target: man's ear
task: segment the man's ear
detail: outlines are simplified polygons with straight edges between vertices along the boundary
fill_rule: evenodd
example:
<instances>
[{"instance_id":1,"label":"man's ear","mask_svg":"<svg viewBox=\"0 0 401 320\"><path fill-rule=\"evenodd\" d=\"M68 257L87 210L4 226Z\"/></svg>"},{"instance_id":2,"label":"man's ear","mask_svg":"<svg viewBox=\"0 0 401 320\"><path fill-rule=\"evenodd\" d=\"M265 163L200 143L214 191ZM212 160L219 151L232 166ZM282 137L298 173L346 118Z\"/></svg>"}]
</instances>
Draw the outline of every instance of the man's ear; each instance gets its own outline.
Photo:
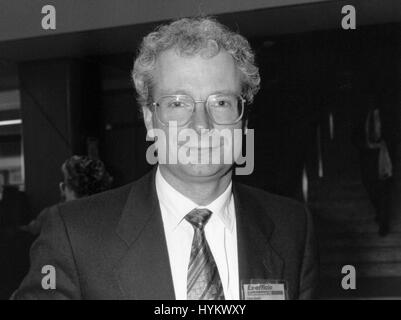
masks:
<instances>
[{"instance_id":1,"label":"man's ear","mask_svg":"<svg viewBox=\"0 0 401 320\"><path fill-rule=\"evenodd\" d=\"M142 109L144 121L145 126L147 130L147 133L148 137L153 139L155 136L153 132L153 114L151 110L147 107L142 107Z\"/></svg>"}]
</instances>

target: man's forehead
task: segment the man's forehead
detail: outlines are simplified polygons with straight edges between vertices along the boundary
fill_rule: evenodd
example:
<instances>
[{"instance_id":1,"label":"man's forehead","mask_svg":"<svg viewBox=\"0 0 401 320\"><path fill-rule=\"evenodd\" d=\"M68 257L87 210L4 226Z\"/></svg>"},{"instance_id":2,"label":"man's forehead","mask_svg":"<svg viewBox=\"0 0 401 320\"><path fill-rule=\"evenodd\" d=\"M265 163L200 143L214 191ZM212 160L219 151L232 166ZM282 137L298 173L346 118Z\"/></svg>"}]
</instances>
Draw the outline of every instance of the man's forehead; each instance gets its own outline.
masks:
<instances>
[{"instance_id":1,"label":"man's forehead","mask_svg":"<svg viewBox=\"0 0 401 320\"><path fill-rule=\"evenodd\" d=\"M160 90L167 91L187 91L193 89L194 86L200 85L204 86L206 81L211 83L216 91L221 92L231 92L236 93L239 88L239 72L231 55L222 50L217 54L212 57L207 57L197 54L191 56L181 55L174 50L167 50L159 55L156 65L154 76L154 83L158 85Z\"/></svg>"}]
</instances>

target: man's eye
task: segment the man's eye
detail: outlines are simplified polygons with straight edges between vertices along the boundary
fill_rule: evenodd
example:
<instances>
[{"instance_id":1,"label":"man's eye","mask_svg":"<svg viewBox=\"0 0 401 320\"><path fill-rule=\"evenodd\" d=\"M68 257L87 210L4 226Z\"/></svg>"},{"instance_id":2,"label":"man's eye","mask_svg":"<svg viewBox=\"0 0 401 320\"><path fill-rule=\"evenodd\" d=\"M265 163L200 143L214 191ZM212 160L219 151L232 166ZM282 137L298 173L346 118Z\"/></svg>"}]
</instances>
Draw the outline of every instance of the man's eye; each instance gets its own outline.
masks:
<instances>
[{"instance_id":1,"label":"man's eye","mask_svg":"<svg viewBox=\"0 0 401 320\"><path fill-rule=\"evenodd\" d=\"M225 100L219 100L221 101L217 101L217 106L220 107L230 107L230 102Z\"/></svg>"}]
</instances>

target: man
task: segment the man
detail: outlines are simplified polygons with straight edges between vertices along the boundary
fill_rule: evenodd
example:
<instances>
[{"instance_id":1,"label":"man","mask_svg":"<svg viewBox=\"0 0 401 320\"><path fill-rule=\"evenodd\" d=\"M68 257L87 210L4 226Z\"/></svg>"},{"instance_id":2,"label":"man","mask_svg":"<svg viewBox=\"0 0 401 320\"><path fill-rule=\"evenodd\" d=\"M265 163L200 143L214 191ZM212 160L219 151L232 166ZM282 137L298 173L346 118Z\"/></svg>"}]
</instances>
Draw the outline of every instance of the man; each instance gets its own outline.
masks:
<instances>
[{"instance_id":1,"label":"man","mask_svg":"<svg viewBox=\"0 0 401 320\"><path fill-rule=\"evenodd\" d=\"M272 283L284 286L282 297L293 299L312 297L316 284L317 271L311 220L304 207L294 201L271 195L266 192L232 182L233 163L238 157L238 152L233 152L232 161L212 161L213 155L235 150L241 143L241 139L234 139L231 144L218 138L212 146L204 145L213 135L219 136L224 130L233 133L246 127L246 109L256 93L260 80L258 70L254 63L254 56L246 39L209 18L180 19L162 27L145 37L134 65L133 78L139 98L148 135L157 139L159 160L165 151L170 155L176 147L190 158L185 162L181 156L175 161L162 162L150 173L128 186L82 200L78 200L55 208L39 238L32 248L32 265L29 273L13 298L109 299L239 299L244 297L244 285L251 283ZM43 265L53 265L57 275L55 289L44 290L41 285ZM174 127L180 132L195 133L201 144L173 138L170 129ZM164 133L168 142L163 146L160 132Z\"/></svg>"}]
</instances>

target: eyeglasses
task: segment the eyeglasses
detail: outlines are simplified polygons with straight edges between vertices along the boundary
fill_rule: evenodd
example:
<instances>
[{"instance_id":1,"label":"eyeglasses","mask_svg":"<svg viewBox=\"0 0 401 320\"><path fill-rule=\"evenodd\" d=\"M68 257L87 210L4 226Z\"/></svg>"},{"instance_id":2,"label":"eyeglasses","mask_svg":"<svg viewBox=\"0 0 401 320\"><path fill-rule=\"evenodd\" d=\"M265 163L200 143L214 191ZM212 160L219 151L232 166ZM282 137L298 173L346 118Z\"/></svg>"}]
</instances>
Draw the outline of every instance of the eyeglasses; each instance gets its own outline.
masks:
<instances>
[{"instance_id":1,"label":"eyeglasses","mask_svg":"<svg viewBox=\"0 0 401 320\"><path fill-rule=\"evenodd\" d=\"M160 97L157 101L152 103L158 120L165 125L168 125L170 121L176 122L178 126L183 126L189 123L195 108L196 103L205 103L207 112L210 118L215 124L222 125L231 125L240 121L244 112L244 105L246 101L244 98L238 95L226 94L215 94L210 96L205 100L194 100L191 96L185 95L167 95Z\"/></svg>"}]
</instances>

